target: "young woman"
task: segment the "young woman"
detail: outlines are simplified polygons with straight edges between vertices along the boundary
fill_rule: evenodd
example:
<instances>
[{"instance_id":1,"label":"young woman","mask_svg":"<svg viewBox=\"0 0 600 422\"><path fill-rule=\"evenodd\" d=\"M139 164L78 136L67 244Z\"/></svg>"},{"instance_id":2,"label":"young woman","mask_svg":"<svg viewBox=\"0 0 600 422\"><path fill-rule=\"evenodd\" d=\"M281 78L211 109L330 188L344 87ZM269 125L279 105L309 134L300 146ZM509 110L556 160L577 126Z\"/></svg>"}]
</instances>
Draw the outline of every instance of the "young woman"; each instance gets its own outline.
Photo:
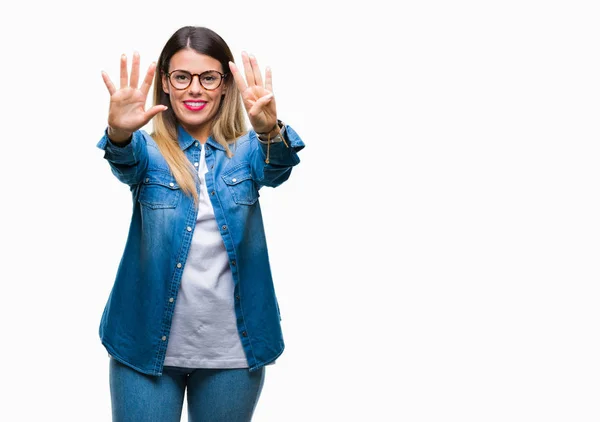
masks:
<instances>
[{"instance_id":1,"label":"young woman","mask_svg":"<svg viewBox=\"0 0 600 422\"><path fill-rule=\"evenodd\" d=\"M242 53L243 73L238 69L228 46L218 34L204 27L182 27L174 33L163 48L157 64L151 64L140 86L140 55L134 54L129 75L126 56L122 56L118 89L105 72L102 76L110 95L108 126L99 144L115 176L130 187L133 203L132 219L123 256L100 323L99 335L110 356L110 385L113 421L179 421L186 390L189 421L250 421L264 383L265 366L274 363L284 350L278 303L273 285L259 201L259 189L264 186L276 187L288 179L304 144L294 130L278 119L270 69L266 69L264 80L255 57ZM145 102L154 78L154 106L146 110ZM153 134L139 130L153 119ZM253 128L247 131L244 109Z\"/></svg>"}]
</instances>

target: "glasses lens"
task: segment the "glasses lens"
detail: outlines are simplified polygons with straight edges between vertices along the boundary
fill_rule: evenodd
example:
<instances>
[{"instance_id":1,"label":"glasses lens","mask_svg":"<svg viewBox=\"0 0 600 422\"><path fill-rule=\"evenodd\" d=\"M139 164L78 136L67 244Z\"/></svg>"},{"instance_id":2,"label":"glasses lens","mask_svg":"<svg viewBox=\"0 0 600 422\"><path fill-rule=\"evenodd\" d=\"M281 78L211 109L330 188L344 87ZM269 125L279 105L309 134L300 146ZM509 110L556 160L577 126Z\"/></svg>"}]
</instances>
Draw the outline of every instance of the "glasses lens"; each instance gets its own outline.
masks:
<instances>
[{"instance_id":1,"label":"glasses lens","mask_svg":"<svg viewBox=\"0 0 600 422\"><path fill-rule=\"evenodd\" d=\"M183 89L187 88L190 84L191 80L191 74L188 72L180 70L176 70L170 74L170 80L174 87L178 89Z\"/></svg>"},{"instance_id":2,"label":"glasses lens","mask_svg":"<svg viewBox=\"0 0 600 422\"><path fill-rule=\"evenodd\" d=\"M203 87L209 90L218 88L221 82L221 74L216 71L205 71L200 76L200 81Z\"/></svg>"},{"instance_id":3,"label":"glasses lens","mask_svg":"<svg viewBox=\"0 0 600 422\"><path fill-rule=\"evenodd\" d=\"M206 71L199 75L199 79L201 84L205 89L209 90L213 90L219 87L222 81L222 77L220 73L216 71L212 70L210 71ZM177 89L186 89L191 83L193 76L191 73L184 70L176 70L170 74L170 80L172 85Z\"/></svg>"}]
</instances>

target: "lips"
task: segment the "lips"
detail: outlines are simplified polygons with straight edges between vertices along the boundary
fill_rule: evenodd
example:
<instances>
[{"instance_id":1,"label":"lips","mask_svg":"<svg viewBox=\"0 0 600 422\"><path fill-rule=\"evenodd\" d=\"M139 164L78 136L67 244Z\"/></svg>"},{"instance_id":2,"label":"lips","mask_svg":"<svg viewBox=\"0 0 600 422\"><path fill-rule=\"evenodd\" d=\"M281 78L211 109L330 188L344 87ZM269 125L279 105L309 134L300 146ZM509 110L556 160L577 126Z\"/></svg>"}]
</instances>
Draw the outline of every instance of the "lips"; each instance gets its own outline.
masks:
<instances>
[{"instance_id":1,"label":"lips","mask_svg":"<svg viewBox=\"0 0 600 422\"><path fill-rule=\"evenodd\" d=\"M205 101L184 101L183 103L185 107L189 110L194 111L199 111L206 107L207 102Z\"/></svg>"}]
</instances>

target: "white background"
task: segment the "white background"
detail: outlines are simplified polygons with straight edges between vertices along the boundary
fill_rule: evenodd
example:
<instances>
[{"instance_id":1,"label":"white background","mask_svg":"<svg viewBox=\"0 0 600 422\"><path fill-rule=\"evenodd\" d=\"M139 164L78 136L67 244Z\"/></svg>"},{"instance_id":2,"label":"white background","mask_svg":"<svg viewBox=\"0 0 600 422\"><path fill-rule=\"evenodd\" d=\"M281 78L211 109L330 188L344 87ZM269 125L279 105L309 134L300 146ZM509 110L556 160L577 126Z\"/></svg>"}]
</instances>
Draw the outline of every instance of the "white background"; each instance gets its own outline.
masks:
<instances>
[{"instance_id":1,"label":"white background","mask_svg":"<svg viewBox=\"0 0 600 422\"><path fill-rule=\"evenodd\" d=\"M272 66L279 116L297 130L307 145L288 183L260 193L287 350L270 368L253 421L474 421L600 421L599 267L600 229L598 116L600 112L599 12L593 1L440 1L398 2L394 10L380 2L214 2L191 1L18 2L0 12L2 44L2 214L1 317L2 399L0 419L8 421L109 421L108 357L98 338L98 325L126 239L131 207L128 188L116 181L96 146L106 124L108 94L100 78L101 69L117 80L119 55L139 50L144 68L157 58L168 37L184 24L206 26L224 36L239 62L242 49L255 54L261 64Z\"/></svg>"}]
</instances>

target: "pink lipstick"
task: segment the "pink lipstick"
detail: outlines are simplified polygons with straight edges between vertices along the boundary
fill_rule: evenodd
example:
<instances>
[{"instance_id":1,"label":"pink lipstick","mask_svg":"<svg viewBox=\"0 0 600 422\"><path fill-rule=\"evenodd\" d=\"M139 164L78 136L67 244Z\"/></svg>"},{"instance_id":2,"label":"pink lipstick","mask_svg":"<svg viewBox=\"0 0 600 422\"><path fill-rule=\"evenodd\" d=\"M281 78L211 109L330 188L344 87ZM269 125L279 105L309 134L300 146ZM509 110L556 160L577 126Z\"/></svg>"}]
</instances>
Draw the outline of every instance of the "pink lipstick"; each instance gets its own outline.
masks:
<instances>
[{"instance_id":1,"label":"pink lipstick","mask_svg":"<svg viewBox=\"0 0 600 422\"><path fill-rule=\"evenodd\" d=\"M207 102L203 101L184 101L184 105L188 110L195 111L199 111L203 109L206 106Z\"/></svg>"}]
</instances>

